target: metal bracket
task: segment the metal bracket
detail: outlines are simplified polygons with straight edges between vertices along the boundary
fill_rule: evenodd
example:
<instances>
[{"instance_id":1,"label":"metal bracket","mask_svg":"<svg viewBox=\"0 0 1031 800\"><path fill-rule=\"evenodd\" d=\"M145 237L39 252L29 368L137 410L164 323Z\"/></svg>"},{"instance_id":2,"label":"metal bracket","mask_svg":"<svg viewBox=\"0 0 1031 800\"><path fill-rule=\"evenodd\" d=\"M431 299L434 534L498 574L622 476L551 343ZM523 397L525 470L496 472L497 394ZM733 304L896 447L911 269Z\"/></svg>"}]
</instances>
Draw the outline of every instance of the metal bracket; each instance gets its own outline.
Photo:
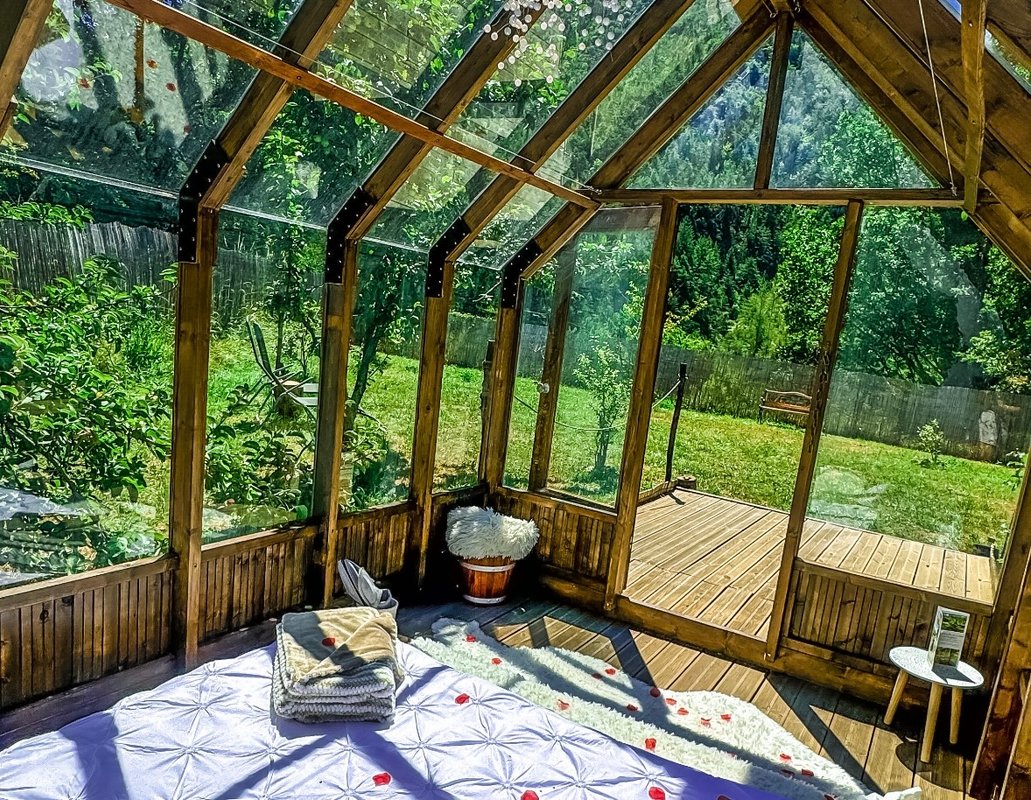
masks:
<instances>
[{"instance_id":1,"label":"metal bracket","mask_svg":"<svg viewBox=\"0 0 1031 800\"><path fill-rule=\"evenodd\" d=\"M515 309L518 296L519 283L523 272L543 255L543 250L534 239L519 249L504 266L502 271L501 294L501 308Z\"/></svg>"},{"instance_id":2,"label":"metal bracket","mask_svg":"<svg viewBox=\"0 0 1031 800\"><path fill-rule=\"evenodd\" d=\"M473 233L463 218L459 217L445 230L429 249L425 297L442 297L445 266L447 261L461 242Z\"/></svg>"},{"instance_id":3,"label":"metal bracket","mask_svg":"<svg viewBox=\"0 0 1031 800\"><path fill-rule=\"evenodd\" d=\"M218 141L213 140L207 146L180 189L179 199L178 246L178 261L183 262L197 262L197 230L201 199L228 163L230 159Z\"/></svg>"},{"instance_id":4,"label":"metal bracket","mask_svg":"<svg viewBox=\"0 0 1031 800\"><path fill-rule=\"evenodd\" d=\"M327 226L327 240L325 260L325 283L340 283L343 279L343 264L346 244L353 228L358 222L376 202L375 198L362 187L357 187Z\"/></svg>"}]
</instances>

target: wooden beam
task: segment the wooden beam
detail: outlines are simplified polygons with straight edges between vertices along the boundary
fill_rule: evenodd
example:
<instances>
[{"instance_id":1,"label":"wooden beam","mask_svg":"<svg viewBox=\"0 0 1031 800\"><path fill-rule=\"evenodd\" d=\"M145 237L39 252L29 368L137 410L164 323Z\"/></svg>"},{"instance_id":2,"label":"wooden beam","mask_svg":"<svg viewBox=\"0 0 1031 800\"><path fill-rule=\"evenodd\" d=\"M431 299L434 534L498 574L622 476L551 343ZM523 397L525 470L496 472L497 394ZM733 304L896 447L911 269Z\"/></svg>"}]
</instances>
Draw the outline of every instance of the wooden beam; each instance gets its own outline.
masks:
<instances>
[{"instance_id":1,"label":"wooden beam","mask_svg":"<svg viewBox=\"0 0 1031 800\"><path fill-rule=\"evenodd\" d=\"M444 365L448 315L453 294L455 262L445 261L438 267L431 263L423 314L420 361L414 431L410 496L416 507L406 559L409 571L421 590L425 577L432 520L432 496ZM431 290L430 283L438 279L440 285L439 292ZM436 268L441 269L438 276L431 275Z\"/></svg>"},{"instance_id":2,"label":"wooden beam","mask_svg":"<svg viewBox=\"0 0 1031 800\"><path fill-rule=\"evenodd\" d=\"M807 420L777 581L766 647L767 659L776 661L783 633L787 628L796 558L799 551L830 389L830 384L839 349L841 334L844 324L862 220L863 205L862 201L851 201L847 207L837 260L834 270L830 299L817 364L814 371L811 389L811 410Z\"/></svg>"},{"instance_id":3,"label":"wooden beam","mask_svg":"<svg viewBox=\"0 0 1031 800\"><path fill-rule=\"evenodd\" d=\"M778 15L776 24L773 56L771 60L763 120L760 137L755 176L753 185L755 189L767 189L770 184L781 112L794 28L794 19L792 14L782 10Z\"/></svg>"},{"instance_id":4,"label":"wooden beam","mask_svg":"<svg viewBox=\"0 0 1031 800\"><path fill-rule=\"evenodd\" d=\"M985 648L987 672L995 671L996 678L988 714L970 784L970 795L981 800L989 800L1004 780L1007 759L1013 739L1017 711L1021 705L1019 678L1021 671L1031 665L1031 535L1031 476L1025 471L1010 534L1005 560L996 595L996 609L989 624Z\"/></svg>"},{"instance_id":5,"label":"wooden beam","mask_svg":"<svg viewBox=\"0 0 1031 800\"><path fill-rule=\"evenodd\" d=\"M598 170L587 184L595 190L613 190L625 184L649 158L674 136L691 117L740 67L761 45L773 28L773 21L764 6L759 6L687 79ZM555 241L565 242L570 238L569 217L573 212L567 203L513 259L519 259L536 250L542 251L531 259L523 271L524 276L530 276L557 251L546 246Z\"/></svg>"},{"instance_id":6,"label":"wooden beam","mask_svg":"<svg viewBox=\"0 0 1031 800\"><path fill-rule=\"evenodd\" d=\"M695 0L654 0L648 8L595 66L513 158L513 162L536 172L581 125L630 71L690 7ZM520 184L507 176L496 176L460 216L468 232L449 250L449 257L456 258L469 247L518 191Z\"/></svg>"},{"instance_id":7,"label":"wooden beam","mask_svg":"<svg viewBox=\"0 0 1031 800\"><path fill-rule=\"evenodd\" d=\"M574 237L555 257L554 289L540 381L548 390L538 395L538 407L527 488L531 491L544 490L547 486L558 404L558 395L561 384L576 265L576 238Z\"/></svg>"},{"instance_id":8,"label":"wooden beam","mask_svg":"<svg viewBox=\"0 0 1031 800\"><path fill-rule=\"evenodd\" d=\"M294 89L293 84L260 71L255 77L219 133L217 141L229 159L202 198L201 205L217 209L224 205L244 173L245 165L288 101ZM292 17L280 38L276 50L283 53L283 61L307 70L324 48L352 4L352 0L304 0Z\"/></svg>"},{"instance_id":9,"label":"wooden beam","mask_svg":"<svg viewBox=\"0 0 1031 800\"><path fill-rule=\"evenodd\" d=\"M964 206L969 214L976 210L980 178L980 168L986 122L985 109L984 58L987 9L987 0L963 0L961 16L962 33L961 40L962 45L963 89L967 105L968 125L964 171Z\"/></svg>"},{"instance_id":10,"label":"wooden beam","mask_svg":"<svg viewBox=\"0 0 1031 800\"><path fill-rule=\"evenodd\" d=\"M246 64L373 120L391 129L436 147L491 170L536 187L575 204L589 207L593 204L579 192L520 168L467 144L451 138L361 95L351 91L198 19L154 0L106 0L112 4L203 44Z\"/></svg>"},{"instance_id":11,"label":"wooden beam","mask_svg":"<svg viewBox=\"0 0 1031 800\"><path fill-rule=\"evenodd\" d=\"M647 286L643 306L636 363L628 412L616 500L616 519L605 591L605 608L612 609L616 598L626 587L633 531L636 520L661 344L671 266L676 243L680 207L670 199L662 204L662 213L653 245Z\"/></svg>"},{"instance_id":12,"label":"wooden beam","mask_svg":"<svg viewBox=\"0 0 1031 800\"><path fill-rule=\"evenodd\" d=\"M356 294L358 241L345 241L340 260L328 265L323 290L323 324L320 354L319 395L315 453L312 519L320 527L315 546L314 573L308 580L310 602L328 606L332 600L335 577L335 566L338 558L337 533L340 510L340 479L347 396L347 374L353 310Z\"/></svg>"},{"instance_id":13,"label":"wooden beam","mask_svg":"<svg viewBox=\"0 0 1031 800\"><path fill-rule=\"evenodd\" d=\"M498 64L504 61L515 49L517 44L510 36L492 36L481 31L477 39L426 103L417 119L428 127L441 133L447 131L497 71ZM432 151L434 146L410 137L402 137L391 148L356 192L363 192L371 201L363 204L363 212L355 219L347 233L347 237L359 239L367 233L390 200ZM490 22L492 30L500 30L505 27L512 11L502 8ZM527 22L532 25L544 10L543 4L534 9L529 6L526 12ZM520 186L513 178L506 178Z\"/></svg>"},{"instance_id":14,"label":"wooden beam","mask_svg":"<svg viewBox=\"0 0 1031 800\"><path fill-rule=\"evenodd\" d=\"M519 273L503 277L502 302L498 311L495 330L495 346L492 363L491 395L486 423L486 437L482 444L484 453L482 478L486 484L488 492L492 492L502 485L509 437L514 387L519 349L520 323L525 284Z\"/></svg>"},{"instance_id":15,"label":"wooden beam","mask_svg":"<svg viewBox=\"0 0 1031 800\"><path fill-rule=\"evenodd\" d=\"M0 140L4 137L16 110L15 94L27 62L38 43L53 4L51 0L9 0L0 18L0 110Z\"/></svg>"},{"instance_id":16,"label":"wooden beam","mask_svg":"<svg viewBox=\"0 0 1031 800\"><path fill-rule=\"evenodd\" d=\"M201 575L208 379L213 270L217 243L217 212L202 209L197 220L196 260L179 262L176 310L171 453L169 540L171 552L178 558L172 603L172 647L180 666L191 670L196 664L200 631Z\"/></svg>"},{"instance_id":17,"label":"wooden beam","mask_svg":"<svg viewBox=\"0 0 1031 800\"><path fill-rule=\"evenodd\" d=\"M963 201L947 189L886 189L823 188L819 189L616 189L596 192L592 195L602 203L609 204L651 206L667 198L682 204L743 205L749 204L788 205L844 206L853 200L860 200L869 206L959 208Z\"/></svg>"}]
</instances>

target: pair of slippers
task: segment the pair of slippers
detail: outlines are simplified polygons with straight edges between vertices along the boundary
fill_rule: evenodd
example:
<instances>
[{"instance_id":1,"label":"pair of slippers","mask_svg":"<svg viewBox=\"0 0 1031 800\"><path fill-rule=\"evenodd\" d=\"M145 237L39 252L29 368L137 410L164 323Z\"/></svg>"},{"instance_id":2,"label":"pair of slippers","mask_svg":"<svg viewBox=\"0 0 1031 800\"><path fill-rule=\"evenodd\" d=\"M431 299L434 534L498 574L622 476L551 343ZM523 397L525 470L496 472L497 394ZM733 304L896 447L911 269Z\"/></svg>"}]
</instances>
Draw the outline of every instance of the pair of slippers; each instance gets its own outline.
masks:
<instances>
[{"instance_id":1,"label":"pair of slippers","mask_svg":"<svg viewBox=\"0 0 1031 800\"><path fill-rule=\"evenodd\" d=\"M398 603L389 590L380 588L366 570L348 558L337 562L337 569L344 591L356 604L373 608L387 613L396 618Z\"/></svg>"}]
</instances>

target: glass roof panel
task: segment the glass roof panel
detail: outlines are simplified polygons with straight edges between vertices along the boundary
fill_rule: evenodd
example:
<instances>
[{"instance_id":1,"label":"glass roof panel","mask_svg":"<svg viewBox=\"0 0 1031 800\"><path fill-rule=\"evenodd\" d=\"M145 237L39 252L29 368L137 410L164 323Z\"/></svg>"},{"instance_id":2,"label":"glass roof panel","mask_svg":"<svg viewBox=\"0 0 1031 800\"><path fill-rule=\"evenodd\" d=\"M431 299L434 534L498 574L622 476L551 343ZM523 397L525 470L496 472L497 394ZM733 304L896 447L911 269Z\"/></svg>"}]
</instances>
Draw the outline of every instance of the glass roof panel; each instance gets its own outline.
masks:
<instances>
[{"instance_id":1,"label":"glass roof panel","mask_svg":"<svg viewBox=\"0 0 1031 800\"><path fill-rule=\"evenodd\" d=\"M230 205L260 214L273 214L288 219L323 226L328 224L356 187L382 158L397 138L396 134L370 119L357 115L333 102L324 100L301 90L294 93L247 164L247 172L232 194Z\"/></svg>"},{"instance_id":2,"label":"glass roof panel","mask_svg":"<svg viewBox=\"0 0 1031 800\"><path fill-rule=\"evenodd\" d=\"M552 10L546 10L524 36L510 25L499 31L490 31L491 37L512 36L517 48L458 119L459 126L510 153L516 153L603 57L649 5L651 0L570 0Z\"/></svg>"},{"instance_id":3,"label":"glass roof panel","mask_svg":"<svg viewBox=\"0 0 1031 800\"><path fill-rule=\"evenodd\" d=\"M991 32L986 31L985 43L987 49L996 59L1023 87L1026 91L1031 92L1031 69L1021 62L1015 52L1001 40L993 36Z\"/></svg>"},{"instance_id":4,"label":"glass roof panel","mask_svg":"<svg viewBox=\"0 0 1031 800\"><path fill-rule=\"evenodd\" d=\"M773 45L772 36L706 103L670 141L638 171L627 185L638 188L738 188L753 186Z\"/></svg>"},{"instance_id":5,"label":"glass roof panel","mask_svg":"<svg viewBox=\"0 0 1031 800\"><path fill-rule=\"evenodd\" d=\"M176 3L166 1L166 4L255 45L271 50L304 0L180 0Z\"/></svg>"},{"instance_id":6,"label":"glass roof panel","mask_svg":"<svg viewBox=\"0 0 1031 800\"><path fill-rule=\"evenodd\" d=\"M105 3L87 5L69 0L57 0L16 92L18 111L9 134L21 158L43 165L176 192L207 144L214 138L248 86L254 70Z\"/></svg>"},{"instance_id":7,"label":"glass roof panel","mask_svg":"<svg viewBox=\"0 0 1031 800\"><path fill-rule=\"evenodd\" d=\"M418 111L441 84L501 5L500 0L477 2L470 0L356 0L317 61L316 69L325 77L342 86L408 115Z\"/></svg>"},{"instance_id":8,"label":"glass roof panel","mask_svg":"<svg viewBox=\"0 0 1031 800\"><path fill-rule=\"evenodd\" d=\"M547 175L565 175L565 181L572 185L583 185L647 118L712 52L738 25L739 19L730 0L697 0L601 103L570 138L545 164Z\"/></svg>"},{"instance_id":9,"label":"glass roof panel","mask_svg":"<svg viewBox=\"0 0 1031 800\"><path fill-rule=\"evenodd\" d=\"M775 187L844 187L897 188L930 187L935 185L893 133L855 92L835 68L802 31L795 31L791 50L780 119L771 182Z\"/></svg>"},{"instance_id":10,"label":"glass roof panel","mask_svg":"<svg viewBox=\"0 0 1031 800\"><path fill-rule=\"evenodd\" d=\"M479 171L479 166L444 151L434 149L420 164L390 201L368 234L368 238L422 251L426 251L452 222L459 216L471 200L468 188L470 181Z\"/></svg>"},{"instance_id":11,"label":"glass roof panel","mask_svg":"<svg viewBox=\"0 0 1031 800\"><path fill-rule=\"evenodd\" d=\"M497 270L542 227L544 223L560 209L564 203L561 199L533 186L524 185L494 218L473 243L460 257L461 262L474 263L482 267Z\"/></svg>"}]
</instances>

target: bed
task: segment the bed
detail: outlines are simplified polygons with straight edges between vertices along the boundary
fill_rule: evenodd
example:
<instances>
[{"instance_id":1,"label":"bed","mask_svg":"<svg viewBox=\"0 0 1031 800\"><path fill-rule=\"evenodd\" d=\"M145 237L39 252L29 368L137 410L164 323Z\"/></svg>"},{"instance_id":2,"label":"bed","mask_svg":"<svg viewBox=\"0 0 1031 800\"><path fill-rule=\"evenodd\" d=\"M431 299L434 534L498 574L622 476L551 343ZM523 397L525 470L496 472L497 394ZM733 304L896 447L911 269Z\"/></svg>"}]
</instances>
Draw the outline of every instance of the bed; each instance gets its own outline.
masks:
<instances>
[{"instance_id":1,"label":"bed","mask_svg":"<svg viewBox=\"0 0 1031 800\"><path fill-rule=\"evenodd\" d=\"M625 800L776 800L773 794L708 775L614 740L535 705L495 685L444 666L411 646L400 644L399 658L405 674L392 724L342 723L307 725L274 718L268 710L273 647L255 650L231 660L213 662L151 690L126 698L107 711L85 717L56 731L17 743L0 755L0 797L4 800L119 800L262 798L266 800L374 798L555 800L569 798Z\"/></svg>"}]
</instances>

